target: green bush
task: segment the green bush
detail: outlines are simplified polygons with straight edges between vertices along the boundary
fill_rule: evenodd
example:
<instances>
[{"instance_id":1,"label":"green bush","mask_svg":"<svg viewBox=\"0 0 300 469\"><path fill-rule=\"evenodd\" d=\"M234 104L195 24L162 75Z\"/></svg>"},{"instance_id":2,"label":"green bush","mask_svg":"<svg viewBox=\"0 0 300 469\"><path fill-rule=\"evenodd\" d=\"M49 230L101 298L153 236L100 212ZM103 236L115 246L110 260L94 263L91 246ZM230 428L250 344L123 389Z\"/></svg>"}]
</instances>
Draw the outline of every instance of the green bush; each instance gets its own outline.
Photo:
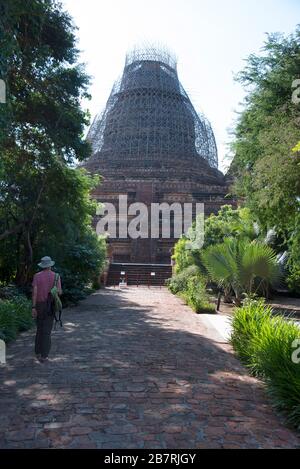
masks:
<instances>
[{"instance_id":1,"label":"green bush","mask_svg":"<svg viewBox=\"0 0 300 469\"><path fill-rule=\"evenodd\" d=\"M263 299L246 301L245 301L243 307L237 308L235 309L235 313L232 322L232 329L231 342L240 359L244 365L251 369L252 374L259 375L261 371L258 367L256 354L255 353L255 341L259 335L263 324L269 322L272 316L272 309L266 305Z\"/></svg>"},{"instance_id":2,"label":"green bush","mask_svg":"<svg viewBox=\"0 0 300 469\"><path fill-rule=\"evenodd\" d=\"M188 285L188 281L190 277L196 276L200 275L198 266L193 265L186 268L179 273L172 276L172 278L167 280L167 285L170 290L173 294L178 294L176 293L182 292L187 289Z\"/></svg>"},{"instance_id":3,"label":"green bush","mask_svg":"<svg viewBox=\"0 0 300 469\"><path fill-rule=\"evenodd\" d=\"M194 311L198 313L211 313L215 311L215 306L209 301L209 297L206 291L206 284L205 279L202 275L199 267L195 265L191 265L172 277L172 278L168 280L167 285L170 290L173 294L179 294Z\"/></svg>"},{"instance_id":4,"label":"green bush","mask_svg":"<svg viewBox=\"0 0 300 469\"><path fill-rule=\"evenodd\" d=\"M287 321L280 317L274 317L270 323L264 324L261 335L258 342L257 353L257 359L258 365L262 370L268 387L268 391L277 409L284 412L288 421L300 430L300 363L294 363L291 358L292 353L296 350L291 346L295 340L300 338L300 328L290 321Z\"/></svg>"},{"instance_id":5,"label":"green bush","mask_svg":"<svg viewBox=\"0 0 300 469\"><path fill-rule=\"evenodd\" d=\"M16 338L18 333L26 330L33 326L33 320L31 316L31 303L24 295L19 295L11 299L5 300L0 300L0 338L6 342L6 343Z\"/></svg>"},{"instance_id":6,"label":"green bush","mask_svg":"<svg viewBox=\"0 0 300 469\"><path fill-rule=\"evenodd\" d=\"M300 430L300 363L293 363L292 356L294 351L293 344L296 339L300 339L300 331L298 326L280 316L273 315L271 308L266 306L262 300L256 301L247 301L244 307L236 309L232 324L233 328L231 342L241 361L251 370L252 374L259 376L265 381L269 393L276 408L284 413L289 423Z\"/></svg>"},{"instance_id":7,"label":"green bush","mask_svg":"<svg viewBox=\"0 0 300 469\"><path fill-rule=\"evenodd\" d=\"M209 301L209 297L206 291L205 284L202 279L198 276L193 276L188 279L187 285L187 289L180 294L185 300L189 306L191 306L194 311L198 313L211 313L215 312L215 306Z\"/></svg>"}]
</instances>

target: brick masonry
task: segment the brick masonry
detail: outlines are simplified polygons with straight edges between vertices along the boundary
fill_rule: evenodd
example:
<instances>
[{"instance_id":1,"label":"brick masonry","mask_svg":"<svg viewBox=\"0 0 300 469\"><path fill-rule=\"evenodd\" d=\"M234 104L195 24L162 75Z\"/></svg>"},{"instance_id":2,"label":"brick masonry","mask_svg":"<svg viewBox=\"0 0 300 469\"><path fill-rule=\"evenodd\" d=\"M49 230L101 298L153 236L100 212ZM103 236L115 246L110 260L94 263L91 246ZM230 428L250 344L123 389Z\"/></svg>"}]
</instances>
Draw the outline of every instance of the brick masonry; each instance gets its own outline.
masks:
<instances>
[{"instance_id":1,"label":"brick masonry","mask_svg":"<svg viewBox=\"0 0 300 469\"><path fill-rule=\"evenodd\" d=\"M64 311L64 329L53 332L53 345L50 363L41 364L33 358L34 330L23 334L7 350L7 367L0 367L0 423L0 448L171 448L300 448L299 436L287 427L272 408L261 383L249 376L234 356L230 347L191 310L165 289L132 288L121 290L108 288L92 295L77 307Z\"/></svg>"}]
</instances>

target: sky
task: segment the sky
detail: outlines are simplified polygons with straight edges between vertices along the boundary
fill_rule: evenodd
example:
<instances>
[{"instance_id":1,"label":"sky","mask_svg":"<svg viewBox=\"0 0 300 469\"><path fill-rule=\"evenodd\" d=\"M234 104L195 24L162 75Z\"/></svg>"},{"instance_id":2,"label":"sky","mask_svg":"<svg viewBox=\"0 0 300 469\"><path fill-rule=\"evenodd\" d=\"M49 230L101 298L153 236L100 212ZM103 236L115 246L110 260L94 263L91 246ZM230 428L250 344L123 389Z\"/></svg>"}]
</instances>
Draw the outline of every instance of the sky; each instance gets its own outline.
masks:
<instances>
[{"instance_id":1,"label":"sky","mask_svg":"<svg viewBox=\"0 0 300 469\"><path fill-rule=\"evenodd\" d=\"M80 50L80 62L85 63L87 72L92 78L90 89L91 101L85 101L81 104L91 112L92 118L103 109L109 96L114 81L122 74L126 52L136 46L153 43L164 46L176 55L178 75L196 110L203 112L210 121L215 134L219 156L219 169L226 172L230 162L228 144L231 138L230 131L234 126L245 92L240 84L234 81L234 76L244 68L247 57L252 53L263 53L262 49L267 33L278 32L289 34L293 32L300 21L300 0L62 0L63 5L73 18L77 28L78 46Z\"/></svg>"}]
</instances>

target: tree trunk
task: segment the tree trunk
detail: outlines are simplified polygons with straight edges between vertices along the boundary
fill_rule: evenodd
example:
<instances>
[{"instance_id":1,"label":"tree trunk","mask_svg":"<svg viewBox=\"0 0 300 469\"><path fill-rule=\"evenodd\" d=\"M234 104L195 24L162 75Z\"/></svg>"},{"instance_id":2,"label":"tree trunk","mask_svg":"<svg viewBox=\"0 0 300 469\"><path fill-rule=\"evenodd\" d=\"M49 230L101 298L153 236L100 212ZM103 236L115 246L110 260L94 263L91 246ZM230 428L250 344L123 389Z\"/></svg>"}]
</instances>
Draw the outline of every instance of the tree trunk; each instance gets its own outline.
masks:
<instances>
[{"instance_id":1,"label":"tree trunk","mask_svg":"<svg viewBox=\"0 0 300 469\"><path fill-rule=\"evenodd\" d=\"M20 286L26 286L28 283L28 278L30 270L32 266L33 258L33 254L31 234L32 227L36 216L42 194L44 190L45 184L45 176L44 178L39 191L36 200L32 215L27 225L26 226L26 230L24 238L24 256L23 261L20 265L16 277L16 283Z\"/></svg>"},{"instance_id":2,"label":"tree trunk","mask_svg":"<svg viewBox=\"0 0 300 469\"><path fill-rule=\"evenodd\" d=\"M222 293L220 290L218 294L216 309L216 312L219 312L220 310L220 305L221 301Z\"/></svg>"}]
</instances>

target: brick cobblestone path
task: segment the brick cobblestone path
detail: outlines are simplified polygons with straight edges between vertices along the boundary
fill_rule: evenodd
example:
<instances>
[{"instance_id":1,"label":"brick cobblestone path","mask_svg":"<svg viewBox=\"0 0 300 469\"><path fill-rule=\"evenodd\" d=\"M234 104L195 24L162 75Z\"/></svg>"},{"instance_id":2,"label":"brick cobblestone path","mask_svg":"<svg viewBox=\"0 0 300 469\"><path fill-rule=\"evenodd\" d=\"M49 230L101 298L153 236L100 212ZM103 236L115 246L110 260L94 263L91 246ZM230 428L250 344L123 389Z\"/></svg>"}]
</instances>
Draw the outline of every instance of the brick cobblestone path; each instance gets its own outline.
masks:
<instances>
[{"instance_id":1,"label":"brick cobblestone path","mask_svg":"<svg viewBox=\"0 0 300 469\"><path fill-rule=\"evenodd\" d=\"M272 409L261 383L249 376L233 355L230 346L224 343L213 329L208 329L201 318L164 288L105 289L91 296L79 305L64 312L64 329L53 332L51 362L42 365L33 358L33 345L34 331L24 333L7 349L7 365L0 367L0 448L157 448L161 449L192 448L294 448L300 446L299 437L285 426L282 420Z\"/></svg>"}]
</instances>

